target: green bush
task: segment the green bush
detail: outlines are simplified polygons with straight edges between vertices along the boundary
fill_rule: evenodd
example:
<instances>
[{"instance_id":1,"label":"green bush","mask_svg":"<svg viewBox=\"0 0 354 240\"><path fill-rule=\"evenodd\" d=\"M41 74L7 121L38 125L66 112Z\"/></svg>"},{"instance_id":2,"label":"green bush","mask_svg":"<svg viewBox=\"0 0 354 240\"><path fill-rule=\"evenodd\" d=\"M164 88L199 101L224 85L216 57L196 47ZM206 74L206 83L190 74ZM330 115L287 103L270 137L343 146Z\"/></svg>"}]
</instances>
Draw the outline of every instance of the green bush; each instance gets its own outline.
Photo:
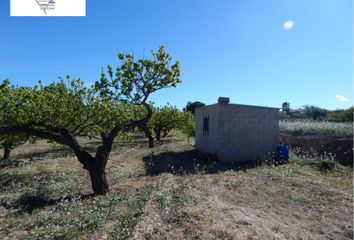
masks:
<instances>
[{"instance_id":1,"label":"green bush","mask_svg":"<svg viewBox=\"0 0 354 240\"><path fill-rule=\"evenodd\" d=\"M344 112L342 114L342 120L348 122L353 122L353 115L354 107L352 107L346 110L344 110Z\"/></svg>"},{"instance_id":2,"label":"green bush","mask_svg":"<svg viewBox=\"0 0 354 240\"><path fill-rule=\"evenodd\" d=\"M304 105L304 110L307 117L312 118L314 120L319 120L326 116L327 114L327 110L314 106L310 106L306 105L305 107Z\"/></svg>"}]
</instances>

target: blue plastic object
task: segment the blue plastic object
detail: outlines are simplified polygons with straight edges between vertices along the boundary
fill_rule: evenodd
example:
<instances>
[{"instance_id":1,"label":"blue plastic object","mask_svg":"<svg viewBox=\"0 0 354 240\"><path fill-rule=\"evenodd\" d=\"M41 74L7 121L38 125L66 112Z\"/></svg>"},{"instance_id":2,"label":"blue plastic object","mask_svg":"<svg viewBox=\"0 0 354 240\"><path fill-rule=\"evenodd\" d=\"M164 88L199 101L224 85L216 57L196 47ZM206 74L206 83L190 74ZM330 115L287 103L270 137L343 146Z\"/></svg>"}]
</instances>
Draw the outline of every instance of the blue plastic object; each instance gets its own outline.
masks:
<instances>
[{"instance_id":1,"label":"blue plastic object","mask_svg":"<svg viewBox=\"0 0 354 240\"><path fill-rule=\"evenodd\" d=\"M289 159L289 151L287 146L281 145L279 146L278 146L276 150L277 150L278 157L281 158L279 159L287 163Z\"/></svg>"}]
</instances>

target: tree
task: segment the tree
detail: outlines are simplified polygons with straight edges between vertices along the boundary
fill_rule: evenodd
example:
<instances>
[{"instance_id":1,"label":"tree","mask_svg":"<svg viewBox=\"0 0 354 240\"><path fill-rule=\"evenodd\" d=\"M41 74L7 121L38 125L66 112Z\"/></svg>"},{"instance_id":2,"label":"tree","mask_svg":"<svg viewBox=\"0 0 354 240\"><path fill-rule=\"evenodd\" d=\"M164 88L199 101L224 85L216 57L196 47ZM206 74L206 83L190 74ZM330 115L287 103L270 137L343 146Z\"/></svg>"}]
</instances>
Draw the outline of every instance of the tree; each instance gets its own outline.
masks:
<instances>
[{"instance_id":1,"label":"tree","mask_svg":"<svg viewBox=\"0 0 354 240\"><path fill-rule=\"evenodd\" d=\"M314 119L312 120L317 120L321 118L326 116L327 114L327 110L314 106L311 106L307 105L305 106L304 107L304 111L307 117Z\"/></svg>"},{"instance_id":2,"label":"tree","mask_svg":"<svg viewBox=\"0 0 354 240\"><path fill-rule=\"evenodd\" d=\"M22 145L28 141L28 136L19 134L15 135L11 135L5 136L0 137L0 144L3 148L4 149L3 156L3 160L9 159L11 152L15 147Z\"/></svg>"},{"instance_id":3,"label":"tree","mask_svg":"<svg viewBox=\"0 0 354 240\"><path fill-rule=\"evenodd\" d=\"M201 102L197 101L193 102L188 102L186 106L183 110L185 111L183 112L188 112L188 111L192 113L195 117L195 109L199 107L205 106L205 104Z\"/></svg>"},{"instance_id":4,"label":"tree","mask_svg":"<svg viewBox=\"0 0 354 240\"><path fill-rule=\"evenodd\" d=\"M188 112L183 112L181 122L179 129L184 133L186 134L188 138L188 143L189 141L189 137L195 135L195 117L191 112L187 111Z\"/></svg>"},{"instance_id":5,"label":"tree","mask_svg":"<svg viewBox=\"0 0 354 240\"><path fill-rule=\"evenodd\" d=\"M24 134L53 141L70 147L78 160L89 173L93 191L95 195L104 195L108 193L109 189L105 171L115 137L120 133L138 126L144 130L147 136L152 137L146 126L152 115L152 110L147 101L149 97L153 92L170 87L174 87L181 82L179 62L172 64L170 56L161 45L158 51L152 53L152 59L137 59L131 54L118 53L118 57L121 63L115 70L109 65L106 74L102 68L101 78L90 88L86 88L80 79L67 80L71 83L67 86L63 80L46 86L41 85L31 88L26 96L18 96L10 94L4 96L0 94L0 106L6 106L4 110L8 113L5 123L0 128L0 134ZM99 134L101 142L97 147L94 155L82 147L76 137L81 136L94 136ZM131 106L142 106L146 112L141 119L134 119L133 112L129 110ZM3 89L15 88L7 84Z\"/></svg>"},{"instance_id":6,"label":"tree","mask_svg":"<svg viewBox=\"0 0 354 240\"><path fill-rule=\"evenodd\" d=\"M0 146L4 149L3 156L3 160L8 159L10 156L12 149L16 147L25 143L29 138L29 136L23 134L19 134L3 135L0 134ZM21 104L21 100L22 101L20 96L25 96L29 89L25 87L14 88L10 88L9 85L10 84L9 80L4 80L2 84L0 86L0 90L1 98L3 99L9 96L13 96L15 95L18 99L18 100L17 104ZM1 110L0 115L0 126L6 124L8 119L8 112L6 111L7 107L6 103L1 105L0 106Z\"/></svg>"},{"instance_id":7,"label":"tree","mask_svg":"<svg viewBox=\"0 0 354 240\"><path fill-rule=\"evenodd\" d=\"M160 141L162 137L163 138L166 137L169 132L173 129L174 129L178 128L181 124L182 117L182 113L175 107L169 105L159 108L154 108L152 117L149 122L149 128L152 129L155 134L156 141Z\"/></svg>"},{"instance_id":8,"label":"tree","mask_svg":"<svg viewBox=\"0 0 354 240\"><path fill-rule=\"evenodd\" d=\"M342 116L343 121L348 122L353 122L353 117L354 107L352 107L343 111Z\"/></svg>"}]
</instances>

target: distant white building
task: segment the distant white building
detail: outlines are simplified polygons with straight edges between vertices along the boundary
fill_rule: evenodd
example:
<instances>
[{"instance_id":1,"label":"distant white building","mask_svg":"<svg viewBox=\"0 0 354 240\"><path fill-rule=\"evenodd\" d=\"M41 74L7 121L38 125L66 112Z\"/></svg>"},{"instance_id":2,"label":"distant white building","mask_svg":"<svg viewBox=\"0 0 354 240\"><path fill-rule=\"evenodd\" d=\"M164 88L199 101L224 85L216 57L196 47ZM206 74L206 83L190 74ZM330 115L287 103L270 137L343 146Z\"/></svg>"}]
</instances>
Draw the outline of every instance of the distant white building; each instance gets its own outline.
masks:
<instances>
[{"instance_id":1,"label":"distant white building","mask_svg":"<svg viewBox=\"0 0 354 240\"><path fill-rule=\"evenodd\" d=\"M278 143L278 134L279 126L278 122L279 116L279 108L265 107L234 104L229 104L229 98L219 98L218 103L216 104L200 107L196 109L196 137L195 148L199 151L206 153L215 155L219 161L238 162L242 162L255 161L259 160L268 153L276 150Z\"/></svg>"}]
</instances>

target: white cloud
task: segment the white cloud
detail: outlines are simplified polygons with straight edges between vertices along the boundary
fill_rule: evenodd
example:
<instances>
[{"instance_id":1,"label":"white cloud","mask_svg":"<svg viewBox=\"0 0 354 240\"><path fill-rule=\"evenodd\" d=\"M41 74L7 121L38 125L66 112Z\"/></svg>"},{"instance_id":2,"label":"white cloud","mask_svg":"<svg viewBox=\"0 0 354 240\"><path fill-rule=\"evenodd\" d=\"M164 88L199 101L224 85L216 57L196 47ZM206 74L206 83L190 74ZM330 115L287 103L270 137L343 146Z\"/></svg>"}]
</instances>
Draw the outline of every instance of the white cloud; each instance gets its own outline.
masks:
<instances>
[{"instance_id":1,"label":"white cloud","mask_svg":"<svg viewBox=\"0 0 354 240\"><path fill-rule=\"evenodd\" d=\"M335 99L338 101L343 102L349 102L349 99L343 96L339 95L335 95Z\"/></svg>"},{"instance_id":2,"label":"white cloud","mask_svg":"<svg viewBox=\"0 0 354 240\"><path fill-rule=\"evenodd\" d=\"M295 23L291 20L288 20L284 22L283 25L283 29L285 30L289 30L293 28L294 24Z\"/></svg>"}]
</instances>

